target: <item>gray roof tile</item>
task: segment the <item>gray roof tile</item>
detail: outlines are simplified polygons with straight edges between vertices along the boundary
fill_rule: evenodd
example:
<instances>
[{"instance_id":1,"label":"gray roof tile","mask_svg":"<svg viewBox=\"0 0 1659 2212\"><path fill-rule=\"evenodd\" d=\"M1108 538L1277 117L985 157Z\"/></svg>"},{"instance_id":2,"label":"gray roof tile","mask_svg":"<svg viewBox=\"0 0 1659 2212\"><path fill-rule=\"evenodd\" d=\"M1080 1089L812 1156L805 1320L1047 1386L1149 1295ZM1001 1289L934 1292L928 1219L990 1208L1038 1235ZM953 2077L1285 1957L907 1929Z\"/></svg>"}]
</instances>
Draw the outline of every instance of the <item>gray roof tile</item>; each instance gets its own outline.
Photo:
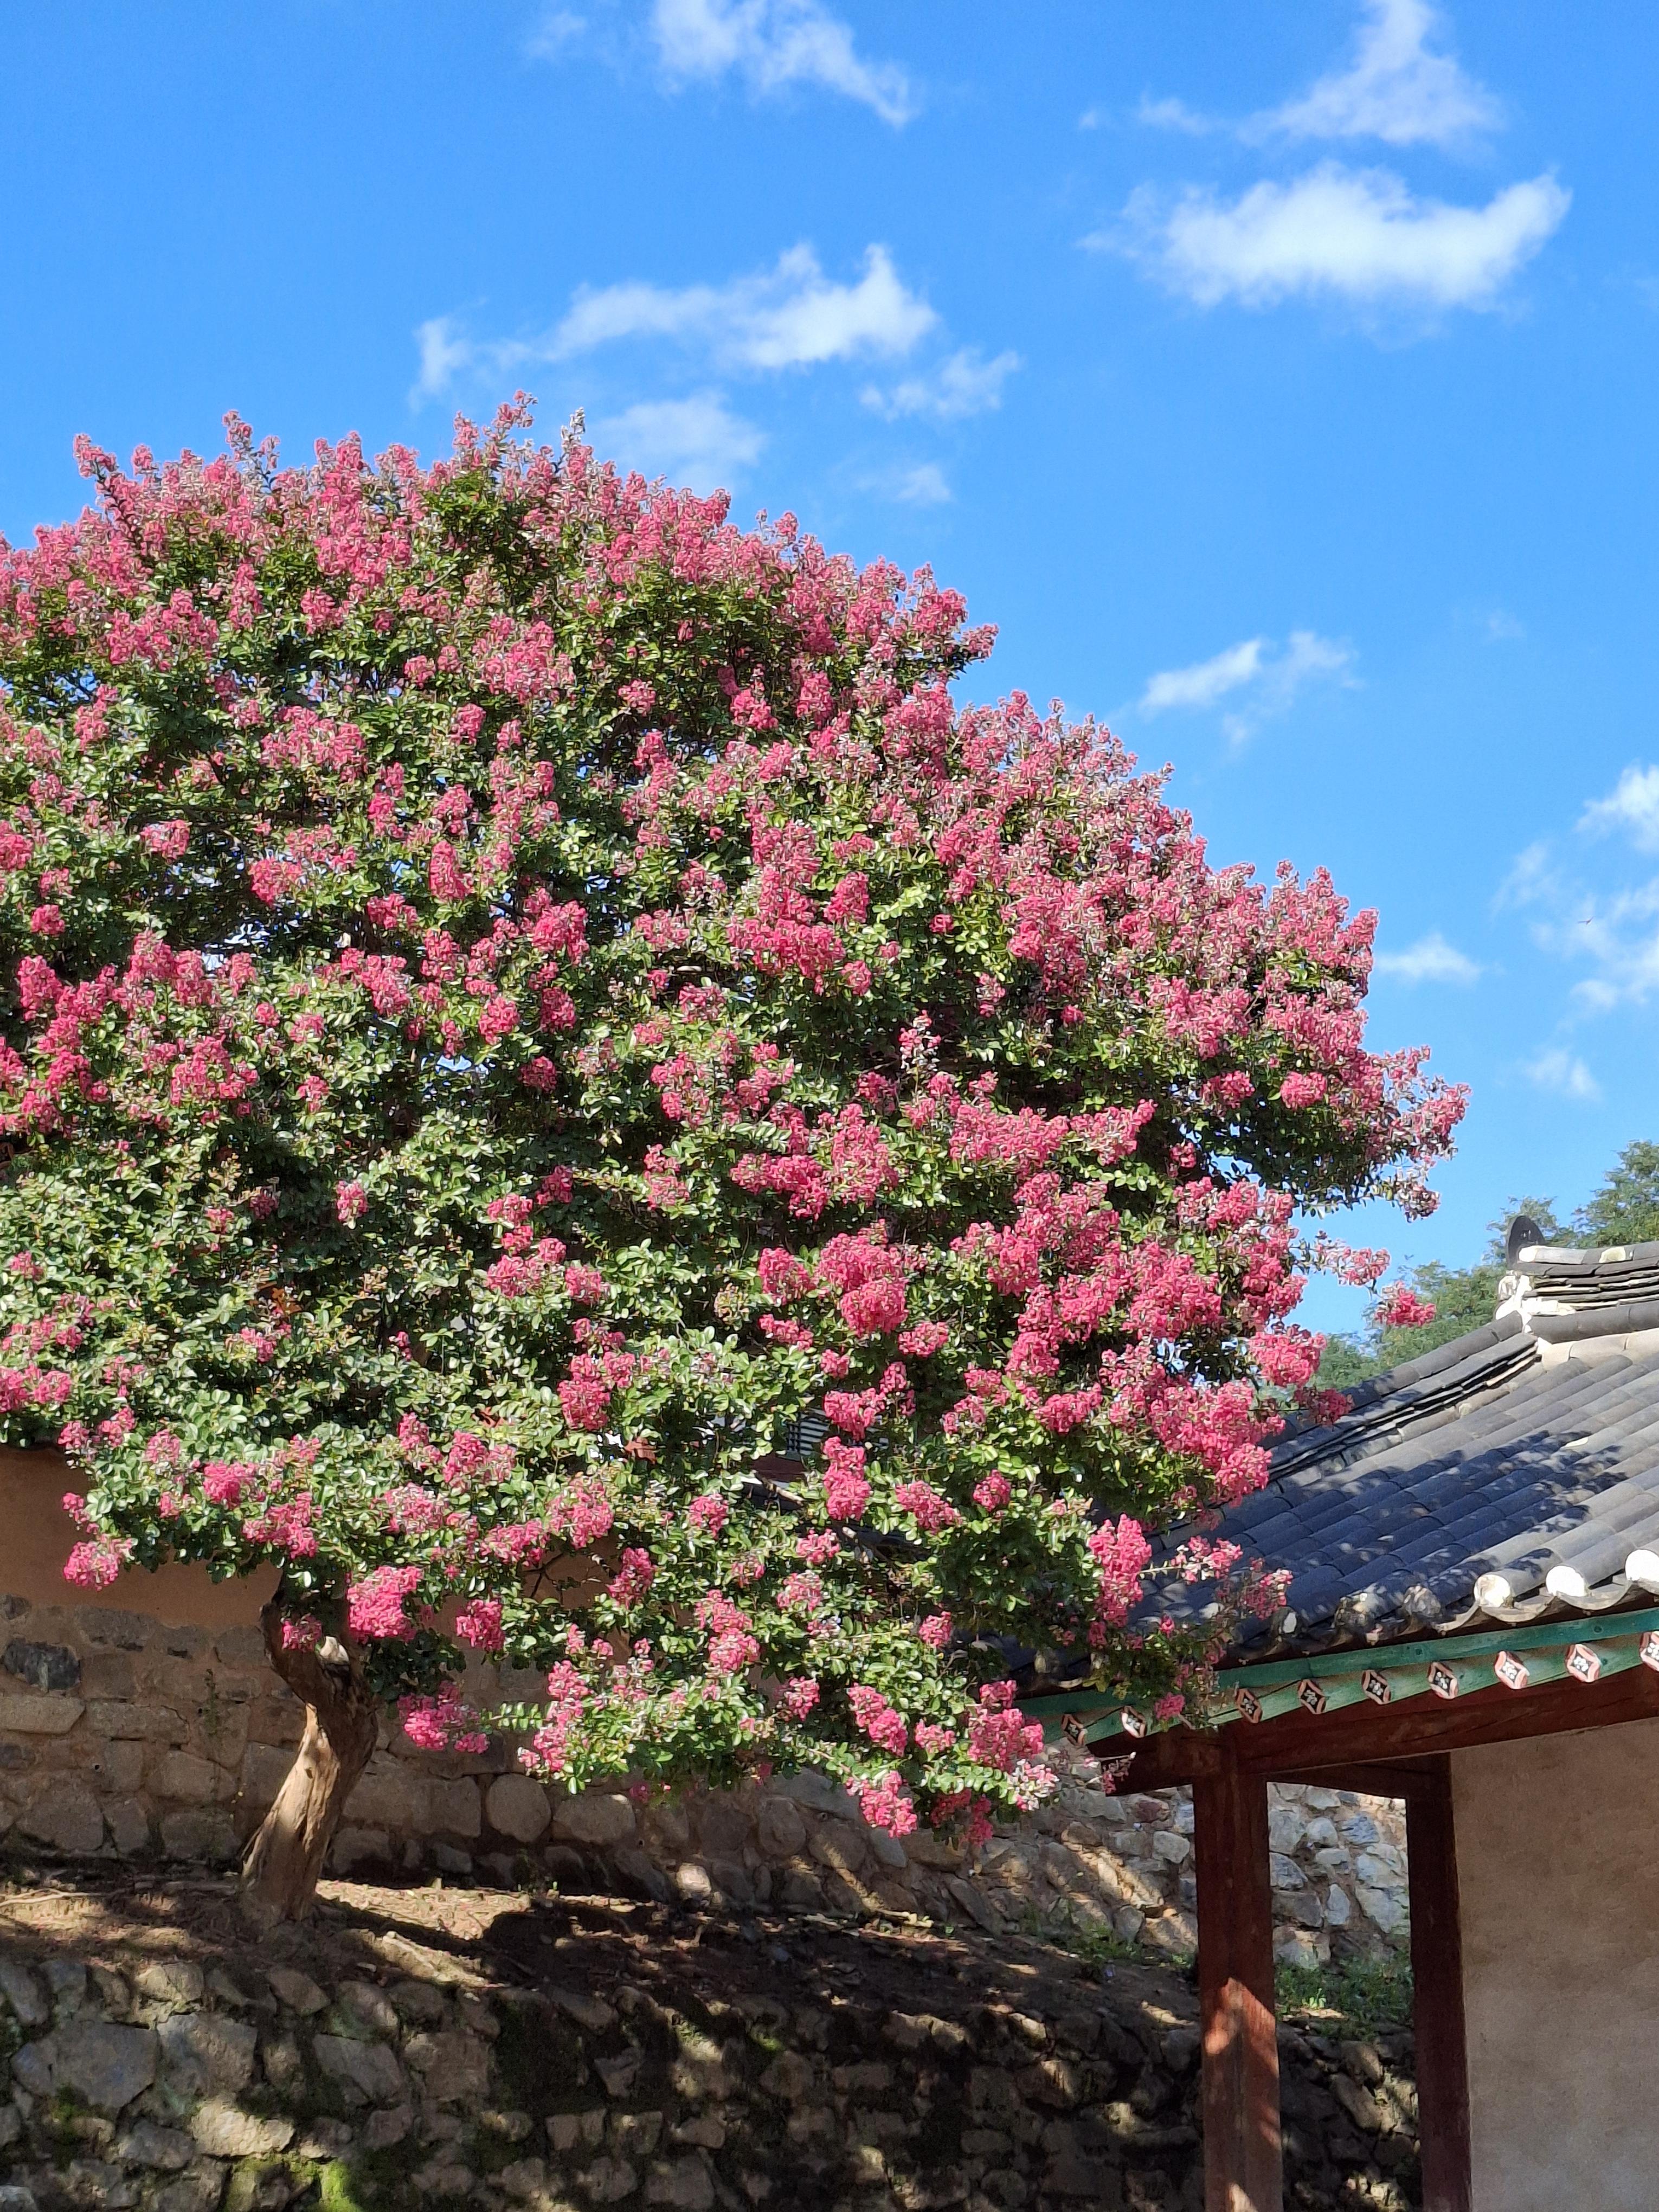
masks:
<instances>
[{"instance_id":1,"label":"gray roof tile","mask_svg":"<svg viewBox=\"0 0 1659 2212\"><path fill-rule=\"evenodd\" d=\"M1547 1249L1522 1253L1517 1304L1498 1321L1359 1388L1345 1418L1321 1427L1289 1431L1271 1457L1268 1486L1224 1512L1213 1534L1237 1542L1266 1567L1289 1571L1288 1619L1245 1632L1285 1650L1422 1634L1426 1614L1441 1631L1534 1618L1545 1610L1599 1611L1652 1597L1625 1575L1633 1552L1659 1549L1659 1352L1650 1334L1622 1341L1613 1332L1631 1326L1632 1297L1659 1288L1659 1243L1607 1256ZM1157 1595L1158 1609L1192 1613L1206 1603L1202 1586ZM1558 1567L1583 1578L1550 1593L1544 1581ZM1571 1335L1562 1342L1564 1308Z\"/></svg>"}]
</instances>

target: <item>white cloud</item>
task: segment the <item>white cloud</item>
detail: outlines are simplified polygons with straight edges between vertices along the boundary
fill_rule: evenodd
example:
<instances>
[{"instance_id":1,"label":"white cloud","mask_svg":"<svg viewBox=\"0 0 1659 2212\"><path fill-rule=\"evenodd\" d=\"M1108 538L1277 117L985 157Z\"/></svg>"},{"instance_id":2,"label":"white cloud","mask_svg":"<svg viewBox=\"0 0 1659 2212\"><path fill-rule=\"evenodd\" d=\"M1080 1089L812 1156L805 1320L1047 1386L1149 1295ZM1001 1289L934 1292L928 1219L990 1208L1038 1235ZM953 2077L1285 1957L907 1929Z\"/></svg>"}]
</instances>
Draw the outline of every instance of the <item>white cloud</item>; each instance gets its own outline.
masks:
<instances>
[{"instance_id":1,"label":"white cloud","mask_svg":"<svg viewBox=\"0 0 1659 2212\"><path fill-rule=\"evenodd\" d=\"M934 310L905 287L884 246L867 248L863 275L850 285L826 279L811 247L800 245L783 253L775 269L717 286L695 285L676 289L635 281L578 293L563 320L544 343L544 358L566 358L619 339L665 337L702 345L720 358L750 368L774 369L866 355L902 356L939 321Z\"/></svg>"},{"instance_id":2,"label":"white cloud","mask_svg":"<svg viewBox=\"0 0 1659 2212\"><path fill-rule=\"evenodd\" d=\"M526 43L526 52L532 59L554 60L587 28L586 18L568 9L555 7L548 10L532 29Z\"/></svg>"},{"instance_id":3,"label":"white cloud","mask_svg":"<svg viewBox=\"0 0 1659 2212\"><path fill-rule=\"evenodd\" d=\"M1500 123L1503 110L1491 94L1465 74L1453 55L1430 51L1427 42L1436 27L1436 11L1424 0L1365 0L1365 23L1358 33L1353 60L1346 70L1321 77L1304 96L1252 119L1243 135L1252 137L1273 134L1321 138L1376 137L1393 145L1423 143L1452 146Z\"/></svg>"},{"instance_id":4,"label":"white cloud","mask_svg":"<svg viewBox=\"0 0 1659 2212\"><path fill-rule=\"evenodd\" d=\"M903 380L888 392L870 386L860 394L864 403L890 420L907 416L930 415L940 420L953 420L997 409L1000 405L1003 383L1022 365L1018 354L1007 350L986 362L975 348L959 349L927 375Z\"/></svg>"},{"instance_id":5,"label":"white cloud","mask_svg":"<svg viewBox=\"0 0 1659 2212\"><path fill-rule=\"evenodd\" d=\"M1178 98L1170 97L1155 100L1144 94L1136 111L1135 120L1152 128L1169 130L1189 136L1204 136L1226 126L1190 108Z\"/></svg>"},{"instance_id":6,"label":"white cloud","mask_svg":"<svg viewBox=\"0 0 1659 2212\"><path fill-rule=\"evenodd\" d=\"M703 494L724 486L757 459L765 443L764 434L755 425L731 413L719 393L708 391L685 398L640 403L593 426L595 448L649 476L665 475Z\"/></svg>"},{"instance_id":7,"label":"white cloud","mask_svg":"<svg viewBox=\"0 0 1659 2212\"><path fill-rule=\"evenodd\" d=\"M1524 906L1559 896L1561 889L1547 842L1537 841L1524 848L1517 857L1496 896L1494 904L1497 908Z\"/></svg>"},{"instance_id":8,"label":"white cloud","mask_svg":"<svg viewBox=\"0 0 1659 2212\"><path fill-rule=\"evenodd\" d=\"M904 503L921 505L933 505L949 502L953 498L949 484L939 465L933 463L921 463L902 470L888 486L890 496Z\"/></svg>"},{"instance_id":9,"label":"white cloud","mask_svg":"<svg viewBox=\"0 0 1659 2212\"><path fill-rule=\"evenodd\" d=\"M1501 607L1489 611L1485 617L1484 634L1487 641L1494 643L1521 641L1526 636L1525 626L1516 617Z\"/></svg>"},{"instance_id":10,"label":"white cloud","mask_svg":"<svg viewBox=\"0 0 1659 2212\"><path fill-rule=\"evenodd\" d=\"M903 356L939 322L934 310L904 285L884 246L869 247L860 278L846 284L825 277L810 246L786 251L773 269L720 283L669 288L636 281L578 291L564 317L550 331L526 339L474 340L453 317L436 317L416 327L419 371L410 399L416 404L441 398L465 379L504 379L623 341L671 341L728 370L770 371L865 356Z\"/></svg>"},{"instance_id":11,"label":"white cloud","mask_svg":"<svg viewBox=\"0 0 1659 2212\"><path fill-rule=\"evenodd\" d=\"M1604 1013L1623 1004L1642 1004L1659 993L1659 877L1611 888L1604 880L1591 888L1559 864L1550 847L1540 841L1521 853L1497 895L1496 906L1529 912L1529 937L1540 951L1589 970L1573 987L1572 996L1588 1012Z\"/></svg>"},{"instance_id":12,"label":"white cloud","mask_svg":"<svg viewBox=\"0 0 1659 2212\"><path fill-rule=\"evenodd\" d=\"M1449 943L1438 931L1430 933L1400 952L1377 954L1373 963L1375 973L1407 985L1432 982L1468 985L1477 981L1482 971L1479 965Z\"/></svg>"},{"instance_id":13,"label":"white cloud","mask_svg":"<svg viewBox=\"0 0 1659 2212\"><path fill-rule=\"evenodd\" d=\"M415 332L419 363L417 379L410 396L414 404L441 396L474 362L476 350L451 317L439 317L420 324Z\"/></svg>"},{"instance_id":14,"label":"white cloud","mask_svg":"<svg viewBox=\"0 0 1659 2212\"><path fill-rule=\"evenodd\" d=\"M650 23L662 64L672 77L714 79L736 70L758 94L777 92L795 84L815 84L861 102L890 125L902 125L917 112L915 96L904 71L895 64L866 61L858 54L851 28L814 0L654 0Z\"/></svg>"},{"instance_id":15,"label":"white cloud","mask_svg":"<svg viewBox=\"0 0 1659 2212\"><path fill-rule=\"evenodd\" d=\"M1156 674L1149 679L1139 702L1140 712L1150 714L1175 708L1205 708L1256 678L1267 640L1256 636L1226 649L1204 662Z\"/></svg>"},{"instance_id":16,"label":"white cloud","mask_svg":"<svg viewBox=\"0 0 1659 2212\"><path fill-rule=\"evenodd\" d=\"M1588 804L1578 824L1580 830L1598 834L1621 830L1641 851L1659 851L1659 767L1632 766L1625 769L1611 795Z\"/></svg>"},{"instance_id":17,"label":"white cloud","mask_svg":"<svg viewBox=\"0 0 1659 2212\"><path fill-rule=\"evenodd\" d=\"M1547 1050L1524 1068L1527 1078L1539 1089L1581 1103L1595 1103L1601 1096L1600 1087L1583 1060L1562 1047Z\"/></svg>"},{"instance_id":18,"label":"white cloud","mask_svg":"<svg viewBox=\"0 0 1659 2212\"><path fill-rule=\"evenodd\" d=\"M1309 683L1325 678L1352 685L1352 650L1309 630L1292 631L1283 650L1274 653L1270 640L1260 636L1245 640L1200 663L1157 673L1149 679L1138 702L1139 711L1147 716L1172 709L1206 709L1237 694L1240 704L1224 718L1224 728L1231 743L1242 744L1267 718L1285 712Z\"/></svg>"},{"instance_id":19,"label":"white cloud","mask_svg":"<svg viewBox=\"0 0 1659 2212\"><path fill-rule=\"evenodd\" d=\"M1431 308L1492 306L1505 283L1548 240L1567 213L1571 195L1547 175L1506 187L1481 209L1415 198L1399 177L1382 170L1356 171L1327 161L1291 183L1261 181L1230 202L1203 188L1189 187L1171 204L1146 187L1133 194L1127 208L1127 239L1091 238L1091 246L1123 244L1172 290L1206 307L1231 300L1252 307L1267 307L1298 295L1328 295L1360 303L1407 302Z\"/></svg>"}]
</instances>

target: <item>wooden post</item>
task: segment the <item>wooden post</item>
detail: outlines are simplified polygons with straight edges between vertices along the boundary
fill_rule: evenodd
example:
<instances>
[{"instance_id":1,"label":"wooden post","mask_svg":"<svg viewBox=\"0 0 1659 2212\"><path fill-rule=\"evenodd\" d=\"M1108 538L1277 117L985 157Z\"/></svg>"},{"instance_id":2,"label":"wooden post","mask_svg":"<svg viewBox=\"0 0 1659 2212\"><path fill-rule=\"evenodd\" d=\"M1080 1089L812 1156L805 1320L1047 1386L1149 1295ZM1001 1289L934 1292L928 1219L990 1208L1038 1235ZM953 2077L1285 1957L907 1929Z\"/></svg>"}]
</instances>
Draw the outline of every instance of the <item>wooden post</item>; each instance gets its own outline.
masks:
<instances>
[{"instance_id":1,"label":"wooden post","mask_svg":"<svg viewBox=\"0 0 1659 2212\"><path fill-rule=\"evenodd\" d=\"M1424 2212L1470 2212L1472 2199L1469 2108L1458 1884L1449 1759L1414 1781L1406 1797L1414 2021Z\"/></svg>"},{"instance_id":2,"label":"wooden post","mask_svg":"<svg viewBox=\"0 0 1659 2212\"><path fill-rule=\"evenodd\" d=\"M1202 2106L1206 2212L1282 2212L1283 2191L1266 1780L1242 1774L1229 1759L1217 1772L1194 1783L1200 2021L1203 2036Z\"/></svg>"}]
</instances>

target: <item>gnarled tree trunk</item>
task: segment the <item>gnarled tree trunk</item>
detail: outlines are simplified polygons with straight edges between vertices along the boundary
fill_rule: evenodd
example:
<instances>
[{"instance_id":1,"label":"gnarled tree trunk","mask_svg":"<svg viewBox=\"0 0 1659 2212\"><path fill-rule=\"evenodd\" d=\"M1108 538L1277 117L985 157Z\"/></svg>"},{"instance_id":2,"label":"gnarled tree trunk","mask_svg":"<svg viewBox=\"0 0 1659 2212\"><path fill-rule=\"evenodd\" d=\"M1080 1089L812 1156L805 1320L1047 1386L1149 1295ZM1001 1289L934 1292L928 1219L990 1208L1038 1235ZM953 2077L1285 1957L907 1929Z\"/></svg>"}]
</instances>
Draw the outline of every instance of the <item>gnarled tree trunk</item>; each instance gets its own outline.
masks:
<instances>
[{"instance_id":1,"label":"gnarled tree trunk","mask_svg":"<svg viewBox=\"0 0 1659 2212\"><path fill-rule=\"evenodd\" d=\"M307 1706L305 1730L294 1764L244 1856L240 1892L245 1908L261 1920L295 1920L309 1913L321 1870L344 1806L376 1746L378 1705L364 1683L357 1655L333 1637L325 1637L313 1649L283 1648L283 1616L275 1604L267 1604L260 1620L272 1667Z\"/></svg>"}]
</instances>

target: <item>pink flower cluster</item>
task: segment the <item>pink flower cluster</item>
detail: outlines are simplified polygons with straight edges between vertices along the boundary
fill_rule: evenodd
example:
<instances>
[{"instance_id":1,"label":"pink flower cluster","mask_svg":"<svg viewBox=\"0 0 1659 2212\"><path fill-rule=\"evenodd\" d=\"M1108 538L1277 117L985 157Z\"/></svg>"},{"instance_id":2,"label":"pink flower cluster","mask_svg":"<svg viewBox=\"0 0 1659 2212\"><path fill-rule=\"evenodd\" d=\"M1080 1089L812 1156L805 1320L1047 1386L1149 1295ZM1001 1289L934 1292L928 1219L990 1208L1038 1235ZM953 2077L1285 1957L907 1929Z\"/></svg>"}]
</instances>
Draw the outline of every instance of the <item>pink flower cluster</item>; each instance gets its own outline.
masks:
<instances>
[{"instance_id":1,"label":"pink flower cluster","mask_svg":"<svg viewBox=\"0 0 1659 2212\"><path fill-rule=\"evenodd\" d=\"M1408 1284L1399 1282L1390 1285L1378 1303L1376 1317L1380 1325L1392 1328L1410 1328L1425 1325L1435 1319L1436 1309L1432 1301L1423 1298Z\"/></svg>"},{"instance_id":2,"label":"pink flower cluster","mask_svg":"<svg viewBox=\"0 0 1659 2212\"><path fill-rule=\"evenodd\" d=\"M488 1738L476 1711L464 1703L453 1685L446 1685L436 1696L410 1695L398 1701L398 1712L404 1734L419 1748L433 1752L451 1751L468 1755L483 1755L489 1748Z\"/></svg>"},{"instance_id":3,"label":"pink flower cluster","mask_svg":"<svg viewBox=\"0 0 1659 2212\"><path fill-rule=\"evenodd\" d=\"M1109 1516L1091 1533L1087 1547L1099 1571L1099 1586L1095 1605L1096 1626L1091 1630L1091 1642L1103 1641L1099 1631L1105 1626L1121 1626L1142 1595L1142 1577L1152 1557L1152 1547L1140 1523L1127 1513L1113 1522Z\"/></svg>"},{"instance_id":4,"label":"pink flower cluster","mask_svg":"<svg viewBox=\"0 0 1659 2212\"><path fill-rule=\"evenodd\" d=\"M762 1649L753 1632L750 1617L722 1593L711 1589L695 1608L697 1622L708 1636L708 1663L709 1674L719 1676L735 1675L759 1661Z\"/></svg>"},{"instance_id":5,"label":"pink flower cluster","mask_svg":"<svg viewBox=\"0 0 1659 2212\"><path fill-rule=\"evenodd\" d=\"M501 1601L494 1599L479 1599L471 1602L458 1613L455 1632L459 1640L474 1649L488 1652L499 1652L504 1648L503 1609Z\"/></svg>"},{"instance_id":6,"label":"pink flower cluster","mask_svg":"<svg viewBox=\"0 0 1659 2212\"><path fill-rule=\"evenodd\" d=\"M896 1756L902 1755L908 1747L909 1735L906 1721L877 1689L855 1684L848 1687L848 1700L858 1727L880 1747Z\"/></svg>"},{"instance_id":7,"label":"pink flower cluster","mask_svg":"<svg viewBox=\"0 0 1659 2212\"><path fill-rule=\"evenodd\" d=\"M898 1838L915 1832L918 1824L914 1802L898 1771L890 1771L876 1783L865 1784L860 1790L860 1806L864 1820L871 1826Z\"/></svg>"},{"instance_id":8,"label":"pink flower cluster","mask_svg":"<svg viewBox=\"0 0 1659 2212\"><path fill-rule=\"evenodd\" d=\"M825 1511L831 1521L857 1520L867 1507L872 1489L865 1472L866 1453L861 1446L848 1446L837 1438L827 1438L823 1448L828 1466L825 1481Z\"/></svg>"},{"instance_id":9,"label":"pink flower cluster","mask_svg":"<svg viewBox=\"0 0 1659 2212\"><path fill-rule=\"evenodd\" d=\"M361 1579L349 1583L346 1593L349 1627L353 1637L364 1641L409 1641L416 1634L416 1625L404 1610L407 1601L421 1582L421 1570L416 1566L381 1565Z\"/></svg>"},{"instance_id":10,"label":"pink flower cluster","mask_svg":"<svg viewBox=\"0 0 1659 2212\"><path fill-rule=\"evenodd\" d=\"M687 1522L695 1534L717 1538L726 1525L730 1510L725 1499L714 1493L705 1493L693 1498L687 1509Z\"/></svg>"}]
</instances>

